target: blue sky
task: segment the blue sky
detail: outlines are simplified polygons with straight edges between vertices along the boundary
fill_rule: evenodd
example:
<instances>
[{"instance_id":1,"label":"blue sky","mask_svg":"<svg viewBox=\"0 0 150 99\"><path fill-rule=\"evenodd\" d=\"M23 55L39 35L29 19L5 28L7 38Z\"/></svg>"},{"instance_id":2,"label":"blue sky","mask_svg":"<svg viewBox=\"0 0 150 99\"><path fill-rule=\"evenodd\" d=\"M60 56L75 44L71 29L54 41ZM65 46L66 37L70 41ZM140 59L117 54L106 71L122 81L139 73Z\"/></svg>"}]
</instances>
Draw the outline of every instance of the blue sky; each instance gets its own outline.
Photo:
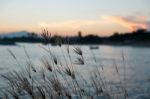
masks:
<instances>
[{"instance_id":1,"label":"blue sky","mask_svg":"<svg viewBox=\"0 0 150 99\"><path fill-rule=\"evenodd\" d=\"M139 28L148 28L149 30L150 24L150 19L149 21L150 15L150 8L149 3L150 5L150 0L1 0L0 3L0 14L1 12L0 19L0 32L7 32L25 30L29 31L40 32L41 28L45 27L49 29L52 33L56 33L64 35L73 35L77 33L77 31L81 30L84 34L94 33L100 35L109 35L114 32L126 32L130 31L134 28L132 27Z\"/></svg>"}]
</instances>

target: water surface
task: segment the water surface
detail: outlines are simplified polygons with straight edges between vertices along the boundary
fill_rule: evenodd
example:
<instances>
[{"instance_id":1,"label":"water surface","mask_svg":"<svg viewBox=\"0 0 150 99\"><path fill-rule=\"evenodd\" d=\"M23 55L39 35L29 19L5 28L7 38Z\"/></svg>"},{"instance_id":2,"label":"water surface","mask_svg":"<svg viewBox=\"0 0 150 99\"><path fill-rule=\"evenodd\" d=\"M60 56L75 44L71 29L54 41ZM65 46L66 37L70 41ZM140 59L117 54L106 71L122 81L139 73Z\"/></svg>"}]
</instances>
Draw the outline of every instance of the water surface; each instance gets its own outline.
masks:
<instances>
[{"instance_id":1,"label":"water surface","mask_svg":"<svg viewBox=\"0 0 150 99\"><path fill-rule=\"evenodd\" d=\"M102 65L104 69L104 75L106 78L107 83L113 84L114 83L118 83L118 79L114 65L115 64L116 64L120 75L122 80L123 80L125 75L125 81L128 85L128 87L131 87L132 91L128 93L135 95L134 94L140 95L139 94L148 93L150 89L150 47L142 47L122 46L117 46L99 45L99 49L91 50L89 49L89 45L81 45L83 46L75 45L71 45L69 46L71 53L72 61L76 63L76 59L78 56L74 53L73 49L76 47L80 47L82 49L84 58L85 60L85 66L81 66L75 65L76 71L80 72L84 75L88 77L92 71L93 71L95 66L98 66L100 69ZM4 46L0 45L0 74L4 74L8 73L13 70L19 70L27 65L26 64L26 63L29 59L25 52L26 49L26 51L36 68L40 68L42 66L41 61L40 61L42 57L48 57L49 55L41 46L47 49L48 49L48 46L39 44L34 44L18 43L17 46ZM64 62L64 57L65 55L68 60L67 55L67 53L66 48L67 50L67 45L63 45L62 47L57 46L53 46L49 45L51 50L56 56L57 57ZM11 50L16 57L19 64L16 61L10 54L7 50L7 49ZM0 79L0 88L4 88L5 82L1 77ZM96 63L94 59L94 58L96 58ZM142 93L139 92L140 89Z\"/></svg>"}]
</instances>

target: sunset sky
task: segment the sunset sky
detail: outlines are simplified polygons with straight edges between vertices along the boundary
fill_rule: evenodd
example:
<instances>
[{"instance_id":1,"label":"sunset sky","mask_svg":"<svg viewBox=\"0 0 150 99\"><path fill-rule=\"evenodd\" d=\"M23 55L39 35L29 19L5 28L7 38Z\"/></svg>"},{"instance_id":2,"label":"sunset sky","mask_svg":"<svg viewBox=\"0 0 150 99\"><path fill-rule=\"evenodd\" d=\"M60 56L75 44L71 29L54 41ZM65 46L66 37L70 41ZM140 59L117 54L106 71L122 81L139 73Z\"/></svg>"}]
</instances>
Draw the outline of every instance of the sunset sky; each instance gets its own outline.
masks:
<instances>
[{"instance_id":1,"label":"sunset sky","mask_svg":"<svg viewBox=\"0 0 150 99\"><path fill-rule=\"evenodd\" d=\"M150 30L150 0L0 0L0 33L3 33L19 31L25 30L31 32L35 32L40 33L42 28L44 27L48 29L51 33L55 34L56 33L62 35L76 35L79 30L82 31L83 35L90 34L97 34L102 36L105 35L110 35L115 32L127 32L142 28Z\"/></svg>"}]
</instances>

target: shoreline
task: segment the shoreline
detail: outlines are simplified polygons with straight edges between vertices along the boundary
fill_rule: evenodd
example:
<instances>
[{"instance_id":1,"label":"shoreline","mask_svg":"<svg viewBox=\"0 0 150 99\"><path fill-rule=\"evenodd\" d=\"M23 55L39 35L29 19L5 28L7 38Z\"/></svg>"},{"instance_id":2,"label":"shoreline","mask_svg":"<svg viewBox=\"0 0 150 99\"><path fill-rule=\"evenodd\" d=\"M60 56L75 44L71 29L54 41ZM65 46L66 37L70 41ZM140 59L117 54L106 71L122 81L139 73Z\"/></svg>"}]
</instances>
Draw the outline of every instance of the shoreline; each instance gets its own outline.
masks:
<instances>
[{"instance_id":1,"label":"shoreline","mask_svg":"<svg viewBox=\"0 0 150 99\"><path fill-rule=\"evenodd\" d=\"M68 44L71 45L80 45L80 46L84 45L82 46L87 45L93 45L98 46L102 45L113 46L125 46L138 47L150 47L150 43L144 43L142 42L138 43L134 43L128 44L130 43L126 44L128 43L118 43L114 42L116 43L98 43L100 44L96 43L98 44L92 43L88 43L82 44L84 43L80 43ZM14 45L12 46L17 46L17 43L21 43L32 44L39 44L46 45L48 44L44 44L40 42L20 42L10 43L12 44L5 42L7 43L0 43L0 46L5 46L5 45L10 46ZM57 46L58 45L54 45L50 43L49 44L53 46ZM64 45L68 45L65 43L61 44Z\"/></svg>"}]
</instances>

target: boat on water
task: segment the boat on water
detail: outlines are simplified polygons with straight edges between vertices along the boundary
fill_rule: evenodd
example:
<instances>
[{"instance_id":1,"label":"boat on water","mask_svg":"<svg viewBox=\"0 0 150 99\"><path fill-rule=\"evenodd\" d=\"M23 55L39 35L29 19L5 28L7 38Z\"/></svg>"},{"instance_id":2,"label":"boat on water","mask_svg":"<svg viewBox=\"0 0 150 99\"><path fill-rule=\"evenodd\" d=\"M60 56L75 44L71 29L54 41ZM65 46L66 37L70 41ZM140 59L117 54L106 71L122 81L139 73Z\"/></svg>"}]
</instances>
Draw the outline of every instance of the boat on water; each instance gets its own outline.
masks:
<instances>
[{"instance_id":1,"label":"boat on water","mask_svg":"<svg viewBox=\"0 0 150 99\"><path fill-rule=\"evenodd\" d=\"M88 48L93 49L99 49L99 46L91 46Z\"/></svg>"}]
</instances>

